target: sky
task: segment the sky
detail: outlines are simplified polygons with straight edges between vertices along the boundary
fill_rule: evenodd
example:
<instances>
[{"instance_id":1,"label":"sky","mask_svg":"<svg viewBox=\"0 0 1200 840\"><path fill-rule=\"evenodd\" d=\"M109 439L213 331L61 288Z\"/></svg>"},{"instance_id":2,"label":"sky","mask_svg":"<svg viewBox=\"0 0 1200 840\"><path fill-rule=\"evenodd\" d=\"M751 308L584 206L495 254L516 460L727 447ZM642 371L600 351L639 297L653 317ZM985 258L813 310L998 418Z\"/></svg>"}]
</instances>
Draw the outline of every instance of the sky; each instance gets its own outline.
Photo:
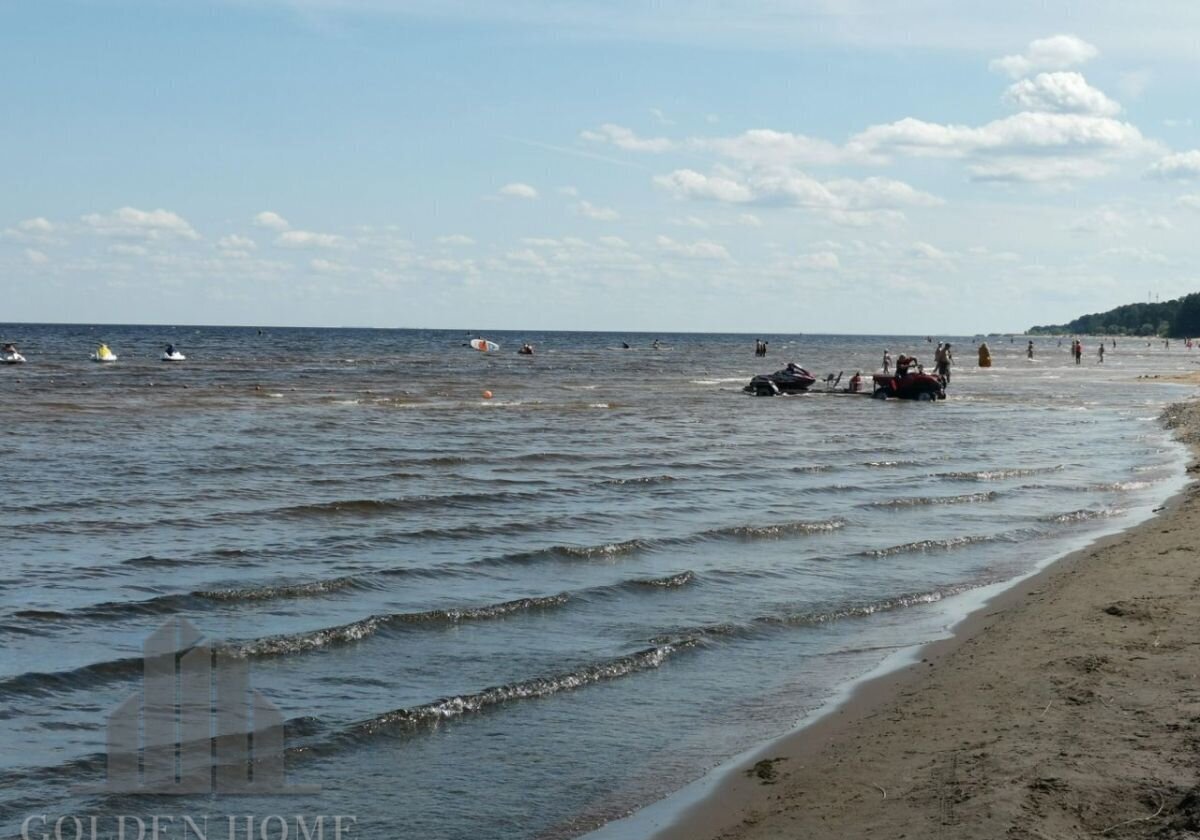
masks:
<instances>
[{"instance_id":1,"label":"sky","mask_svg":"<svg viewBox=\"0 0 1200 840\"><path fill-rule=\"evenodd\" d=\"M1200 62L1200 5L1188 0L1062 2L955 0L540 0L0 0L0 321L750 332L962 334L1017 331L1128 303L1200 291L1200 122L1195 85Z\"/></svg>"}]
</instances>

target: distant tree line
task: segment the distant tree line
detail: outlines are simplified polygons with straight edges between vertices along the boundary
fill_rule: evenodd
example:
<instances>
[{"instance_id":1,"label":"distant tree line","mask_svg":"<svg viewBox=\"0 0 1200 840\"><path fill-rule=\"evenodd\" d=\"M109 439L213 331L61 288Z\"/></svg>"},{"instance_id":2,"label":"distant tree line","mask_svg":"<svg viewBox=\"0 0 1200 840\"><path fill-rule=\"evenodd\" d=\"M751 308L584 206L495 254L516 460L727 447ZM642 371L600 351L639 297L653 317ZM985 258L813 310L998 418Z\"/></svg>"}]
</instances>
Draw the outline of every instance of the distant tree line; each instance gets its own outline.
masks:
<instances>
[{"instance_id":1,"label":"distant tree line","mask_svg":"<svg viewBox=\"0 0 1200 840\"><path fill-rule=\"evenodd\" d=\"M1102 313L1084 315L1065 324L1056 325L1034 326L1026 332L1032 335L1042 335L1053 334L1155 336L1180 338L1189 337L1200 337L1200 293L1194 293L1178 299L1164 302L1127 304Z\"/></svg>"}]
</instances>

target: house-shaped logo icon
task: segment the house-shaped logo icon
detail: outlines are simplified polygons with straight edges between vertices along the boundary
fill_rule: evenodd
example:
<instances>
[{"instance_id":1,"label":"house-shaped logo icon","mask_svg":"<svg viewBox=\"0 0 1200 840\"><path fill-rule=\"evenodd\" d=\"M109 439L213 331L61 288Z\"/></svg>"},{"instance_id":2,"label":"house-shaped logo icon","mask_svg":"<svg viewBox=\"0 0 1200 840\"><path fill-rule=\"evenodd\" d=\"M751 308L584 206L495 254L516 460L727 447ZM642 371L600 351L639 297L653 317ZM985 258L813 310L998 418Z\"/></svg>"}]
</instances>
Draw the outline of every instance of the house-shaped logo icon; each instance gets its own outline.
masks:
<instances>
[{"instance_id":1,"label":"house-shaped logo icon","mask_svg":"<svg viewBox=\"0 0 1200 840\"><path fill-rule=\"evenodd\" d=\"M250 686L248 661L202 644L202 635L186 619L172 618L146 640L143 654L144 682L142 692L129 697L109 715L107 726L107 781L86 791L90 793L172 795L219 794L290 795L316 793L319 785L287 786L284 771L284 719L278 708Z\"/></svg>"}]
</instances>

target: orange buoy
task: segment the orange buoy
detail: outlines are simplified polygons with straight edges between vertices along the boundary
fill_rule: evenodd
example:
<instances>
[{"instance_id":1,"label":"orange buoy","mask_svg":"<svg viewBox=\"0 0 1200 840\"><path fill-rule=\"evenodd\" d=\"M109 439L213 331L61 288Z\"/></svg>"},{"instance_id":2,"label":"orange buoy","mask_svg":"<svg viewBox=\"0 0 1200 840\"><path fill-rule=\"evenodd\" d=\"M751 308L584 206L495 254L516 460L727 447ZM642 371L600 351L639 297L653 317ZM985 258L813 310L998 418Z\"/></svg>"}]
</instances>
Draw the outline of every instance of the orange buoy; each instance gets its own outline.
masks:
<instances>
[{"instance_id":1,"label":"orange buoy","mask_svg":"<svg viewBox=\"0 0 1200 840\"><path fill-rule=\"evenodd\" d=\"M493 395L490 390L483 390L482 395L483 399L488 400L492 399Z\"/></svg>"}]
</instances>

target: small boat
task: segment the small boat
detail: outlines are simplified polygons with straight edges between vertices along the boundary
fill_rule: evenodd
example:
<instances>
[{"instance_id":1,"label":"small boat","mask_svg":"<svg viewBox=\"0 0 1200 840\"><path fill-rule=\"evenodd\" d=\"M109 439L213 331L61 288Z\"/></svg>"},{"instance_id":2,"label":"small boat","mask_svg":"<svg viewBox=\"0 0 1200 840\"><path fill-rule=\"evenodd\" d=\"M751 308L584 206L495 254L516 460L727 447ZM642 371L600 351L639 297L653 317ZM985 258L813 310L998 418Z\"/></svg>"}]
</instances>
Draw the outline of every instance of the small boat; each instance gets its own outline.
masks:
<instances>
[{"instance_id":1,"label":"small boat","mask_svg":"<svg viewBox=\"0 0 1200 840\"><path fill-rule=\"evenodd\" d=\"M499 345L491 341L481 338L477 338L470 341L470 345L472 348L481 352L495 352L500 349Z\"/></svg>"},{"instance_id":2,"label":"small boat","mask_svg":"<svg viewBox=\"0 0 1200 840\"><path fill-rule=\"evenodd\" d=\"M178 362L187 360L187 356L177 351L170 353L165 352L161 354L161 360L165 362Z\"/></svg>"}]
</instances>

